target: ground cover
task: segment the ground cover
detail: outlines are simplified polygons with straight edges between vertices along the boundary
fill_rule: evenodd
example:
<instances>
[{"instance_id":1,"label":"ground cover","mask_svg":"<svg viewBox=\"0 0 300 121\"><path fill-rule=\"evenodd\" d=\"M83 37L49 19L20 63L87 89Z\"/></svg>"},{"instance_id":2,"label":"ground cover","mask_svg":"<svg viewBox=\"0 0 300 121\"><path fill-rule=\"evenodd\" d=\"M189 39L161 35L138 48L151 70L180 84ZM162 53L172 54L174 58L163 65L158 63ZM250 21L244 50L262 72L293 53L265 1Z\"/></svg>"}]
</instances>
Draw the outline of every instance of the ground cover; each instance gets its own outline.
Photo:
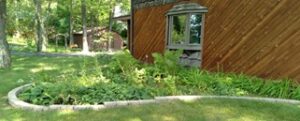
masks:
<instances>
[{"instance_id":1,"label":"ground cover","mask_svg":"<svg viewBox=\"0 0 300 121\"><path fill-rule=\"evenodd\" d=\"M289 80L265 80L240 74L212 73L194 68L189 68L183 67L178 64L178 52L166 52L164 56L158 54L154 54L155 61L154 64L145 64L138 61L131 56L128 51L123 51L112 56L104 55L95 58L83 59L83 63L79 64L79 69L64 72L54 76L49 76L48 72L44 73L43 71L34 77L33 82L33 86L19 95L21 99L27 102L40 105L63 104L79 105L82 104L103 104L104 101L129 100L151 99L156 96L187 95L219 95L242 96L252 96L269 97L293 99L300 99L300 87L295 83Z\"/></svg>"},{"instance_id":2,"label":"ground cover","mask_svg":"<svg viewBox=\"0 0 300 121\"><path fill-rule=\"evenodd\" d=\"M33 121L31 120L40 121L64 121L68 120L73 121L99 121L103 120L108 121L149 121L153 120L170 121L197 121L201 120L205 121L218 120L237 120L255 121L259 120L274 121L296 121L299 119L300 107L296 105L279 104L251 101L247 101L219 99L207 99L194 102L174 102L158 104L138 106L132 106L121 108L109 109L105 109L101 111L58 111L42 112L26 111L19 109L15 109L8 105L6 95L12 89L18 86L37 80L43 80L44 76L39 75L47 75L51 77L57 76L63 73L67 73L82 69L81 64L85 63L87 70L96 67L93 63L95 59L90 57L85 58L71 57L35 57L13 56L13 65L11 69L0 70L0 121ZM109 55L103 55L98 61L103 68L108 67L107 61L111 60Z\"/></svg>"}]
</instances>

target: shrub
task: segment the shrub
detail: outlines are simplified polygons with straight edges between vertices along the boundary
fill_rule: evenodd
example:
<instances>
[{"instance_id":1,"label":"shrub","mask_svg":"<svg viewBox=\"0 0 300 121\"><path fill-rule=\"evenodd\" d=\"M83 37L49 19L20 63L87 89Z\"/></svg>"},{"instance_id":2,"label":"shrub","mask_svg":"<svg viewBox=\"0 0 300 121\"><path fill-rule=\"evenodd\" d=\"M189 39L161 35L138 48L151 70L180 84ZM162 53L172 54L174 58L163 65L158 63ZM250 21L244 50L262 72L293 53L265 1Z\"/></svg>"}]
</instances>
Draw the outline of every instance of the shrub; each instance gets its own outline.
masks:
<instances>
[{"instance_id":1,"label":"shrub","mask_svg":"<svg viewBox=\"0 0 300 121\"><path fill-rule=\"evenodd\" d=\"M182 52L182 50L178 50L180 51L166 51L164 54L156 53L153 54L154 60L154 65L160 73L175 75L178 72L183 68L179 63L179 57L181 56Z\"/></svg>"},{"instance_id":2,"label":"shrub","mask_svg":"<svg viewBox=\"0 0 300 121\"><path fill-rule=\"evenodd\" d=\"M164 55L160 54L153 54L155 59L154 64L144 64L139 62L131 56L127 50L116 54L112 57L105 55L95 58L91 61L85 58L81 67L81 69L70 72L62 73L59 75L49 75L49 73L43 73L32 79L41 81L35 81L31 87L20 94L19 97L23 100L32 103L41 105L60 104L101 104L105 101L122 100L126 100L149 99L155 96L178 95L185 95L208 94L212 95L259 96L296 99L300 100L300 86L294 83L290 80L281 80L277 81L271 80L265 80L255 77L247 76L242 74L222 73L221 72L215 73L209 72L195 68L185 68L179 65L179 60L178 59L181 53L180 51L167 51Z\"/></svg>"}]
</instances>

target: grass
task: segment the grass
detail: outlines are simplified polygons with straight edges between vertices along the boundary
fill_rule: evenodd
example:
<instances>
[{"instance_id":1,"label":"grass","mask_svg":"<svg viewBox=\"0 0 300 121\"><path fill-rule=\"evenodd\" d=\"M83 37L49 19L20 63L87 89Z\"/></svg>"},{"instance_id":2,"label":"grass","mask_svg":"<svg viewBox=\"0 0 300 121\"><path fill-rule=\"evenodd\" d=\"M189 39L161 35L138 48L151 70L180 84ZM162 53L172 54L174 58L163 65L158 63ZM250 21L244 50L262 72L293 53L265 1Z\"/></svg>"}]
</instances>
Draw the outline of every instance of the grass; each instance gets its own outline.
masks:
<instances>
[{"instance_id":1,"label":"grass","mask_svg":"<svg viewBox=\"0 0 300 121\"><path fill-rule=\"evenodd\" d=\"M49 76L54 76L64 72L68 72L73 70L80 69L80 64L84 62L88 62L87 66L92 68L93 64L89 63L92 58L64 57L31 57L13 56L13 65L11 69L4 69L0 70L0 121L33 121L31 120L40 121L64 121L68 120L73 121L117 121L151 121L155 120L160 121L198 121L225 120L238 121L242 120L249 121L255 121L259 120L268 121L298 121L300 118L300 106L298 105L279 104L250 101L246 101L223 99L206 99L195 102L174 102L159 104L153 104L141 106L134 106L112 109L107 109L100 111L62 111L42 112L26 111L13 108L8 105L6 95L11 89L39 78L33 78L34 75L45 74L49 74Z\"/></svg>"},{"instance_id":2,"label":"grass","mask_svg":"<svg viewBox=\"0 0 300 121\"><path fill-rule=\"evenodd\" d=\"M10 49L14 51L21 52L36 52L37 49L35 44L34 44L33 40L26 40L21 38L16 40L15 41L12 37L8 37L8 42L10 46ZM56 46L55 44L51 43L50 42L47 46L47 50L44 52L53 53L67 53L78 52L82 50L79 48L65 48L64 46L60 45Z\"/></svg>"}]
</instances>

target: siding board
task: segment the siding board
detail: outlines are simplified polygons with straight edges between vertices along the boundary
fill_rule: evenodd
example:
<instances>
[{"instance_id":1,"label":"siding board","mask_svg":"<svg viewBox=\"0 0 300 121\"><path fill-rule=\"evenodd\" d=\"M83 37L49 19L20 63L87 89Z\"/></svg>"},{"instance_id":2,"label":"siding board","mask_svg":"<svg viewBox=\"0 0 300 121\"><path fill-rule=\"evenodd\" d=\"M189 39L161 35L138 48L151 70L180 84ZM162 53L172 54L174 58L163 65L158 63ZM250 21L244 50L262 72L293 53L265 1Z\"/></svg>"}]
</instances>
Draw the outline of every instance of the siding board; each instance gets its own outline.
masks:
<instances>
[{"instance_id":1,"label":"siding board","mask_svg":"<svg viewBox=\"0 0 300 121\"><path fill-rule=\"evenodd\" d=\"M187 1L196 2L207 7L209 12L206 14L204 39L203 48L203 60L202 67L207 70L214 71L221 71L243 73L251 75L255 75L268 78L290 78L300 82L300 0L212 0L178 0L181 1ZM165 5L133 10L134 22L133 26L134 28L133 36L134 42L134 56L139 59L148 62L153 62L151 55L154 52L163 52L165 48L166 19L165 14L175 3Z\"/></svg>"}]
</instances>

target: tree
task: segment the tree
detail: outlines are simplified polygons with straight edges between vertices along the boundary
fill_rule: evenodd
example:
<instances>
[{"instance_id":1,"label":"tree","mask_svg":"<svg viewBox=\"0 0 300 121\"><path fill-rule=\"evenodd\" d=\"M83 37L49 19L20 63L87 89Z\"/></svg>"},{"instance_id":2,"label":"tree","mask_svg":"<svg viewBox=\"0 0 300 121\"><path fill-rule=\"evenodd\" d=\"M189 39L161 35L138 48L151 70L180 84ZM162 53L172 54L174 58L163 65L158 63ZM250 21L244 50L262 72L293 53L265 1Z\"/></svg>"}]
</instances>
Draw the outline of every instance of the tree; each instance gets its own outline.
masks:
<instances>
[{"instance_id":1,"label":"tree","mask_svg":"<svg viewBox=\"0 0 300 121\"><path fill-rule=\"evenodd\" d=\"M6 23L6 33L7 35L11 35L14 37L13 40L13 41L17 41L21 39L26 40L25 42L29 45L30 42L31 44L35 34L35 29L33 29L34 23L35 23L33 18L35 17L35 7L33 4L33 0L7 0L7 11L6 9L7 16L6 21L10 21Z\"/></svg>"},{"instance_id":2,"label":"tree","mask_svg":"<svg viewBox=\"0 0 300 121\"><path fill-rule=\"evenodd\" d=\"M86 15L87 17L86 13L87 15L86 8L86 2L85 0L81 0L81 5L82 19L82 25L83 37L82 42L83 40L83 50L81 51L85 52L89 52L89 49L87 37L87 24Z\"/></svg>"},{"instance_id":3,"label":"tree","mask_svg":"<svg viewBox=\"0 0 300 121\"><path fill-rule=\"evenodd\" d=\"M6 27L6 0L0 0L0 68L6 68L10 67L11 63L10 53L9 50L9 46L6 40L6 31L5 33Z\"/></svg>"},{"instance_id":4,"label":"tree","mask_svg":"<svg viewBox=\"0 0 300 121\"><path fill-rule=\"evenodd\" d=\"M42 11L41 4L41 0L34 0L35 7L35 11L36 17L35 15L36 27L36 34L37 48L37 52L41 52L46 50L47 40L47 39L45 35L44 23L42 17Z\"/></svg>"},{"instance_id":5,"label":"tree","mask_svg":"<svg viewBox=\"0 0 300 121\"><path fill-rule=\"evenodd\" d=\"M20 36L19 22L19 14L18 16L19 12L19 8L18 3L19 5L19 0L14 0L14 6L15 4L14 8L15 7L17 12L15 12L15 23L16 29L15 27L16 31L14 35L14 36L16 39L20 38L21 34Z\"/></svg>"},{"instance_id":6,"label":"tree","mask_svg":"<svg viewBox=\"0 0 300 121\"><path fill-rule=\"evenodd\" d=\"M74 43L73 30L73 6L74 0L70 0L69 13L69 38L70 42L69 44L71 47Z\"/></svg>"},{"instance_id":7,"label":"tree","mask_svg":"<svg viewBox=\"0 0 300 121\"><path fill-rule=\"evenodd\" d=\"M112 32L112 28L113 20L115 9L115 3L111 0L110 0L111 2L111 11L109 17L109 32L111 33ZM107 47L108 45L107 49L110 50L111 46L112 48L111 43L111 38L110 36L108 42Z\"/></svg>"}]
</instances>

